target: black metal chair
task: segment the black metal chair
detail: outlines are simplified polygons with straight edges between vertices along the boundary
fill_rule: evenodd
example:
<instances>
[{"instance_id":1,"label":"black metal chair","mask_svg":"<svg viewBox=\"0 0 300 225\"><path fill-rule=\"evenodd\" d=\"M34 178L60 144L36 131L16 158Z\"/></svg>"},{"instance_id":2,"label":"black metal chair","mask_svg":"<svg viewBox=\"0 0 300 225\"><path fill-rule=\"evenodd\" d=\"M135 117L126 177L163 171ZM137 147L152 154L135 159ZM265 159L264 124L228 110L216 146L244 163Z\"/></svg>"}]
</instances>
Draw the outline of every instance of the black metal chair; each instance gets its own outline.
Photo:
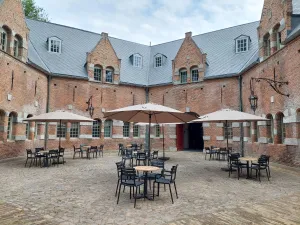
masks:
<instances>
[{"instance_id":1,"label":"black metal chair","mask_svg":"<svg viewBox=\"0 0 300 225\"><path fill-rule=\"evenodd\" d=\"M133 164L133 150L131 149L125 149L125 155L122 156L122 161L125 166L126 164L126 162L128 159L131 167Z\"/></svg>"},{"instance_id":2,"label":"black metal chair","mask_svg":"<svg viewBox=\"0 0 300 225\"><path fill-rule=\"evenodd\" d=\"M252 170L255 170L256 172L256 179L258 176L258 178L261 183L261 170L265 170L267 175L268 180L269 182L269 172L268 170L269 166L267 160L267 158L265 157L261 157L258 159L258 163L252 163L250 169L251 167L251 177L252 175Z\"/></svg>"},{"instance_id":3,"label":"black metal chair","mask_svg":"<svg viewBox=\"0 0 300 225\"><path fill-rule=\"evenodd\" d=\"M33 161L33 164L37 159L35 155L32 151L31 149L26 149L26 153L27 155L25 164L25 168L29 159L30 161L29 169L31 166Z\"/></svg>"},{"instance_id":4,"label":"black metal chair","mask_svg":"<svg viewBox=\"0 0 300 225\"><path fill-rule=\"evenodd\" d=\"M74 160L77 153L79 156L80 157L82 157L82 154L81 147L75 147L75 145L73 145L74 151L73 158Z\"/></svg>"},{"instance_id":5,"label":"black metal chair","mask_svg":"<svg viewBox=\"0 0 300 225\"><path fill-rule=\"evenodd\" d=\"M103 143L102 145L100 145L98 150L99 154L99 158L100 157L100 153L103 158L104 147Z\"/></svg>"},{"instance_id":6,"label":"black metal chair","mask_svg":"<svg viewBox=\"0 0 300 225\"><path fill-rule=\"evenodd\" d=\"M247 164L243 163L240 162L239 157L240 159L240 154L238 153L234 153L229 155L229 178L235 168L237 170L238 180L240 176L240 172L241 173L243 168L246 168L247 170Z\"/></svg>"},{"instance_id":7,"label":"black metal chair","mask_svg":"<svg viewBox=\"0 0 300 225\"><path fill-rule=\"evenodd\" d=\"M88 158L90 159L91 158L91 154L93 154L93 158L95 158L95 154L97 159L98 151L98 147L96 146L90 146L90 148L88 150Z\"/></svg>"},{"instance_id":8,"label":"black metal chair","mask_svg":"<svg viewBox=\"0 0 300 225\"><path fill-rule=\"evenodd\" d=\"M214 159L217 153L214 149L213 151L212 148L206 147L205 148L205 159L206 161L206 156L209 155L209 159L210 161L212 157L212 155ZM213 145L212 147L214 148Z\"/></svg>"},{"instance_id":9,"label":"black metal chair","mask_svg":"<svg viewBox=\"0 0 300 225\"><path fill-rule=\"evenodd\" d=\"M123 162L121 161L122 162L118 162L116 163L117 169L117 174L118 178L116 190L115 195L116 198L118 190L120 184L121 178L121 172L124 167L125 169Z\"/></svg>"},{"instance_id":10,"label":"black metal chair","mask_svg":"<svg viewBox=\"0 0 300 225\"><path fill-rule=\"evenodd\" d=\"M176 176L177 172L178 164L176 166L172 166L171 170L169 171L163 169L161 174L157 174L153 183L153 199L154 201L155 189L155 185L157 182L158 189L157 196L159 196L159 194L160 184L169 185L170 194L172 202L172 204L174 203L173 198L171 187L171 184L174 184L175 191L177 199L178 199L178 197L176 185L175 180L176 180Z\"/></svg>"},{"instance_id":11,"label":"black metal chair","mask_svg":"<svg viewBox=\"0 0 300 225\"><path fill-rule=\"evenodd\" d=\"M133 188L133 196L135 200L134 203L134 209L136 205L137 193L137 191L139 187L145 183L142 181L138 180L135 169L133 168L122 168L121 171L121 176L118 192L117 205L119 202L119 200L121 188L122 186L126 187L130 187L130 200L131 198L131 188Z\"/></svg>"},{"instance_id":12,"label":"black metal chair","mask_svg":"<svg viewBox=\"0 0 300 225\"><path fill-rule=\"evenodd\" d=\"M49 150L48 157L49 163L50 165L57 164L58 167L59 155L59 151L57 150Z\"/></svg>"},{"instance_id":13,"label":"black metal chair","mask_svg":"<svg viewBox=\"0 0 300 225\"><path fill-rule=\"evenodd\" d=\"M58 164L61 162L59 162L61 157L62 160L62 164L64 164L65 163L64 156L65 149L64 148L60 148L58 154Z\"/></svg>"},{"instance_id":14,"label":"black metal chair","mask_svg":"<svg viewBox=\"0 0 300 225\"><path fill-rule=\"evenodd\" d=\"M157 160L152 160L150 163L151 166L154 166L160 168L162 170L164 169L165 163L164 161L156 159ZM148 174L149 186L151 190L151 181L154 180L155 180L156 175L160 175L162 173L153 172L149 173Z\"/></svg>"},{"instance_id":15,"label":"black metal chair","mask_svg":"<svg viewBox=\"0 0 300 225\"><path fill-rule=\"evenodd\" d=\"M36 167L38 164L38 160L41 167L42 165L42 159L43 159L47 156L43 154L40 154L40 151L42 151L45 149L42 147L38 147L40 148L35 148L35 154L34 152L36 159Z\"/></svg>"},{"instance_id":16,"label":"black metal chair","mask_svg":"<svg viewBox=\"0 0 300 225\"><path fill-rule=\"evenodd\" d=\"M142 165L139 163L143 162L144 167L146 164L146 159L147 161L146 154L145 152L138 152L136 158L136 165Z\"/></svg>"},{"instance_id":17,"label":"black metal chair","mask_svg":"<svg viewBox=\"0 0 300 225\"><path fill-rule=\"evenodd\" d=\"M225 148L219 148L221 149L217 152L218 158L218 160L221 160L221 158L225 161L227 159L228 155L228 150Z\"/></svg>"}]
</instances>

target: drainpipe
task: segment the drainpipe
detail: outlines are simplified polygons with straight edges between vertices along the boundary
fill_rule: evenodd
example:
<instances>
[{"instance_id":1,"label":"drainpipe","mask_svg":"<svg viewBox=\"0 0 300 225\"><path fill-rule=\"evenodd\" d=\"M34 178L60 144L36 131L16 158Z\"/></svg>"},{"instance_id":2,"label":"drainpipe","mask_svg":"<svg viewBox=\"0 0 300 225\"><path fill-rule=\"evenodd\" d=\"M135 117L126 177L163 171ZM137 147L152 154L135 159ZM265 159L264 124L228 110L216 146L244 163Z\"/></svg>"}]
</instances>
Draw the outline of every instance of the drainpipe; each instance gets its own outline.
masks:
<instances>
[{"instance_id":1,"label":"drainpipe","mask_svg":"<svg viewBox=\"0 0 300 225\"><path fill-rule=\"evenodd\" d=\"M52 79L51 75L48 75L47 82L47 97L46 108L46 112L47 114L50 110L50 91L51 77ZM46 122L45 129L45 133L44 146L45 150L47 149L48 135L49 137L48 132L48 122Z\"/></svg>"},{"instance_id":2,"label":"drainpipe","mask_svg":"<svg viewBox=\"0 0 300 225\"><path fill-rule=\"evenodd\" d=\"M243 111L243 101L242 96L243 98L242 93L242 75L239 75L239 109L242 113ZM240 139L241 153L243 157L244 155L244 134L243 123L240 123L240 128L241 134Z\"/></svg>"},{"instance_id":3,"label":"drainpipe","mask_svg":"<svg viewBox=\"0 0 300 225\"><path fill-rule=\"evenodd\" d=\"M146 137L145 140L145 149L149 149L150 138L149 131L149 125L146 125L146 129L145 136ZM146 103L150 102L149 101L149 87L146 87L145 90Z\"/></svg>"}]
</instances>

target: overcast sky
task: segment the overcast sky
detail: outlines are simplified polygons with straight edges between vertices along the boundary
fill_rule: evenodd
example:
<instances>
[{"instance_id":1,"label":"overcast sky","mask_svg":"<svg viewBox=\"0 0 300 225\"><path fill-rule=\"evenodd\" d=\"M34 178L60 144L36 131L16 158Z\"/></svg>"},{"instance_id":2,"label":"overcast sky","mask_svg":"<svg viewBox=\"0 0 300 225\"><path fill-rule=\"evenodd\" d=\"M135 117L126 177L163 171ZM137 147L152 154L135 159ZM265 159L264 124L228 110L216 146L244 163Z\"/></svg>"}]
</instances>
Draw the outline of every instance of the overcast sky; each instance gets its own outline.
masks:
<instances>
[{"instance_id":1,"label":"overcast sky","mask_svg":"<svg viewBox=\"0 0 300 225\"><path fill-rule=\"evenodd\" d=\"M65 25L87 30L99 33L106 32L111 36L148 45L161 43L179 39L184 37L185 32L192 31L194 35L241 24L260 20L260 17L263 5L263 0L36 0L37 5L44 8L48 14L51 22Z\"/></svg>"}]
</instances>

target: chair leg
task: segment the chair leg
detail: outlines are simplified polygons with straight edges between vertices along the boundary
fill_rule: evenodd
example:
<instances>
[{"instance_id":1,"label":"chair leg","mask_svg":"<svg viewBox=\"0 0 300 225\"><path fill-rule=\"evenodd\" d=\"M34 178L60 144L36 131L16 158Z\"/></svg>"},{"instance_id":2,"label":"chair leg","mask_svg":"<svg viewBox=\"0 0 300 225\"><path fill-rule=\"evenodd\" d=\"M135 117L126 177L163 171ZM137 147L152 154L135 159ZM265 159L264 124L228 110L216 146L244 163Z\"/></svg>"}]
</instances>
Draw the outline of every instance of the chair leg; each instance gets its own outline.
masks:
<instances>
[{"instance_id":1,"label":"chair leg","mask_svg":"<svg viewBox=\"0 0 300 225\"><path fill-rule=\"evenodd\" d=\"M26 167L28 159L27 157L25 164L25 168Z\"/></svg>"},{"instance_id":2,"label":"chair leg","mask_svg":"<svg viewBox=\"0 0 300 225\"><path fill-rule=\"evenodd\" d=\"M261 183L260 174L261 176L260 170L259 168L258 173L259 180Z\"/></svg>"},{"instance_id":3,"label":"chair leg","mask_svg":"<svg viewBox=\"0 0 300 225\"><path fill-rule=\"evenodd\" d=\"M136 206L137 194L137 190L138 188L136 186L135 190L135 194L134 199L135 197L134 204L134 209ZM134 186L133 188L133 193L134 191Z\"/></svg>"},{"instance_id":4,"label":"chair leg","mask_svg":"<svg viewBox=\"0 0 300 225\"><path fill-rule=\"evenodd\" d=\"M158 183L158 189L157 196L159 196L160 188L160 183Z\"/></svg>"},{"instance_id":5,"label":"chair leg","mask_svg":"<svg viewBox=\"0 0 300 225\"><path fill-rule=\"evenodd\" d=\"M169 183L169 188L172 202L172 205L174 203L172 194L171 185Z\"/></svg>"},{"instance_id":6,"label":"chair leg","mask_svg":"<svg viewBox=\"0 0 300 225\"><path fill-rule=\"evenodd\" d=\"M32 162L32 158L31 160L29 168L30 166L31 168Z\"/></svg>"},{"instance_id":7,"label":"chair leg","mask_svg":"<svg viewBox=\"0 0 300 225\"><path fill-rule=\"evenodd\" d=\"M155 180L153 183L153 199L154 201L155 193Z\"/></svg>"},{"instance_id":8,"label":"chair leg","mask_svg":"<svg viewBox=\"0 0 300 225\"><path fill-rule=\"evenodd\" d=\"M269 182L269 176L267 168L266 167L266 172L268 180Z\"/></svg>"},{"instance_id":9,"label":"chair leg","mask_svg":"<svg viewBox=\"0 0 300 225\"><path fill-rule=\"evenodd\" d=\"M116 198L117 194L117 193L119 185L120 180L118 179L116 190L115 195Z\"/></svg>"},{"instance_id":10,"label":"chair leg","mask_svg":"<svg viewBox=\"0 0 300 225\"><path fill-rule=\"evenodd\" d=\"M117 205L119 202L119 200L121 188L121 184L120 183L118 192ZM124 187L125 189L125 186Z\"/></svg>"},{"instance_id":11,"label":"chair leg","mask_svg":"<svg viewBox=\"0 0 300 225\"><path fill-rule=\"evenodd\" d=\"M176 185L175 180L174 182L174 186L177 199L178 199L178 197Z\"/></svg>"}]
</instances>

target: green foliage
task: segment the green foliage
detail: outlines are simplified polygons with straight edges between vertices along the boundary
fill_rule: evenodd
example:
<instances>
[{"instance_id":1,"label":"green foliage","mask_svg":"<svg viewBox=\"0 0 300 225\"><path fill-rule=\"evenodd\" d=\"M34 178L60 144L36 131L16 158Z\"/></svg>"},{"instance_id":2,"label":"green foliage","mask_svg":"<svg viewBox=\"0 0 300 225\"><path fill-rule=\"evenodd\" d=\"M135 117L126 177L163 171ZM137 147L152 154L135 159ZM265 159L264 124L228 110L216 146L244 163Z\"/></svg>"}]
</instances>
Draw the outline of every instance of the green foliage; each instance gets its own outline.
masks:
<instances>
[{"instance_id":1,"label":"green foliage","mask_svg":"<svg viewBox=\"0 0 300 225\"><path fill-rule=\"evenodd\" d=\"M33 19L42 21L49 22L48 14L47 14L43 8L37 6L34 0L22 0L22 3L26 18L27 17Z\"/></svg>"}]
</instances>

